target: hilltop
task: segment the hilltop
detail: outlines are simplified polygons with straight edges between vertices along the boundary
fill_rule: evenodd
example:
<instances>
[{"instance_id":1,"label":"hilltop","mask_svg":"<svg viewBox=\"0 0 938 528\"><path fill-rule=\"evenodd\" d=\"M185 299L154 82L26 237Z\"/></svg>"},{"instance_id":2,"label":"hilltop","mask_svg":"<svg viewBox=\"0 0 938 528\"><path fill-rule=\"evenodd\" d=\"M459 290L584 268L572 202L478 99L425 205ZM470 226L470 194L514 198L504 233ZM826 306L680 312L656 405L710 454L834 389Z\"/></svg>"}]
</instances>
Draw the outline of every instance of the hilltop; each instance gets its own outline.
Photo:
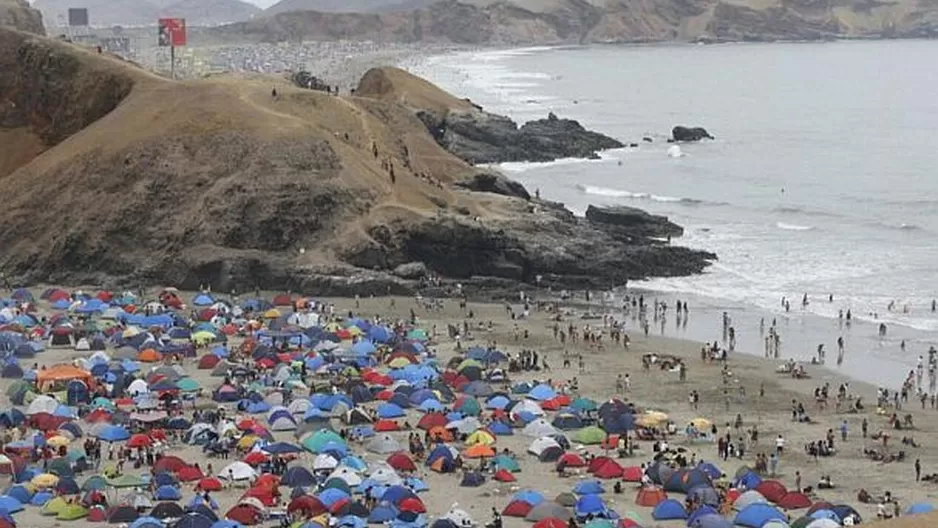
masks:
<instances>
[{"instance_id":1,"label":"hilltop","mask_svg":"<svg viewBox=\"0 0 938 528\"><path fill-rule=\"evenodd\" d=\"M0 26L10 27L27 32L41 35L45 34L42 15L39 11L30 7L29 3L24 0L0 0Z\"/></svg>"},{"instance_id":2,"label":"hilltop","mask_svg":"<svg viewBox=\"0 0 938 528\"><path fill-rule=\"evenodd\" d=\"M368 97L338 96L298 88L274 78L221 77L189 82L171 82L114 58L95 54L72 45L8 30L0 30L0 69L14 74L0 76L0 134L20 147L0 150L0 183L4 188L5 207L0 210L0 270L29 282L120 284L175 284L188 288L211 282L216 288L316 288L325 292L405 290L426 269L459 280L531 282L540 276L561 286L604 287L638 277L701 272L713 255L666 245L574 216L559 205L525 198L522 186L468 164L443 148L418 117L421 104L445 111L464 109L465 102L398 70L377 70L365 75L389 81L375 84ZM667 224L664 218L649 217L645 222Z\"/></svg>"},{"instance_id":3,"label":"hilltop","mask_svg":"<svg viewBox=\"0 0 938 528\"><path fill-rule=\"evenodd\" d=\"M525 45L673 41L810 40L840 38L928 37L938 35L938 3L927 0L598 0L525 0L488 2L447 0L429 5L407 3L413 9L378 12L372 7L361 8L365 13L339 13L307 10L320 4L311 0L286 0L269 10L264 17L219 28L209 34L215 39L277 42L301 39L353 39L381 41L451 43L477 45Z\"/></svg>"}]
</instances>

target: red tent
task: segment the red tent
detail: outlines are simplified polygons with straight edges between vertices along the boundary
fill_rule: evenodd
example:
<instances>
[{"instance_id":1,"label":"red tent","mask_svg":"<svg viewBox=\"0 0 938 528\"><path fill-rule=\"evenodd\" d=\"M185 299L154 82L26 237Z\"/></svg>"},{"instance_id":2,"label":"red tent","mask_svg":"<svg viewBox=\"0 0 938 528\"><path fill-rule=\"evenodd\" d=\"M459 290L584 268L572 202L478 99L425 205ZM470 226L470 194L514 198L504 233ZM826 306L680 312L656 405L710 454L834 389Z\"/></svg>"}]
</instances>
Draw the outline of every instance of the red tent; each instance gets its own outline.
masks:
<instances>
[{"instance_id":1,"label":"red tent","mask_svg":"<svg viewBox=\"0 0 938 528\"><path fill-rule=\"evenodd\" d=\"M208 491L220 491L224 488L220 480L214 477L207 477L202 479L198 482L197 487L199 490Z\"/></svg>"},{"instance_id":2,"label":"red tent","mask_svg":"<svg viewBox=\"0 0 938 528\"><path fill-rule=\"evenodd\" d=\"M777 480L764 480L754 489L762 494L769 502L777 503L788 491L786 487Z\"/></svg>"},{"instance_id":3,"label":"red tent","mask_svg":"<svg viewBox=\"0 0 938 528\"><path fill-rule=\"evenodd\" d=\"M395 421L386 419L377 421L373 427L376 432L382 432L399 431L401 428L399 424Z\"/></svg>"},{"instance_id":4,"label":"red tent","mask_svg":"<svg viewBox=\"0 0 938 528\"><path fill-rule=\"evenodd\" d=\"M280 483L280 479L275 475L269 473L265 473L258 478L255 483L253 487L260 488L267 488L271 489L276 490Z\"/></svg>"},{"instance_id":5,"label":"red tent","mask_svg":"<svg viewBox=\"0 0 938 528\"><path fill-rule=\"evenodd\" d=\"M651 486L641 488L636 497L636 504L647 507L653 507L667 499L667 494L663 488Z\"/></svg>"},{"instance_id":6,"label":"red tent","mask_svg":"<svg viewBox=\"0 0 938 528\"><path fill-rule=\"evenodd\" d=\"M442 427L446 425L448 421L445 415L440 413L428 413L420 419L417 425L418 428L428 431L436 427Z\"/></svg>"},{"instance_id":7,"label":"red tent","mask_svg":"<svg viewBox=\"0 0 938 528\"><path fill-rule=\"evenodd\" d=\"M509 471L505 469L500 469L493 475L493 479L497 481L504 482L515 482L516 480L513 474Z\"/></svg>"},{"instance_id":8,"label":"red tent","mask_svg":"<svg viewBox=\"0 0 938 528\"><path fill-rule=\"evenodd\" d=\"M246 525L251 525L258 524L262 517L262 513L253 506L243 504L239 504L230 509L226 514L226 518L240 523Z\"/></svg>"},{"instance_id":9,"label":"red tent","mask_svg":"<svg viewBox=\"0 0 938 528\"><path fill-rule=\"evenodd\" d=\"M170 455L168 456L163 456L156 461L153 466L153 473L156 474L162 472L168 472L177 473L182 469L188 467L187 463L177 456Z\"/></svg>"},{"instance_id":10,"label":"red tent","mask_svg":"<svg viewBox=\"0 0 938 528\"><path fill-rule=\"evenodd\" d=\"M176 473L177 477L180 481L185 482L190 482L202 479L204 475L200 469L194 466L189 466L179 469Z\"/></svg>"},{"instance_id":11,"label":"red tent","mask_svg":"<svg viewBox=\"0 0 938 528\"><path fill-rule=\"evenodd\" d=\"M579 454L572 452L567 452L560 457L557 462L557 465L564 464L565 467L577 468L586 466L586 462Z\"/></svg>"},{"instance_id":12,"label":"red tent","mask_svg":"<svg viewBox=\"0 0 938 528\"><path fill-rule=\"evenodd\" d=\"M255 466L265 463L269 460L269 456L264 453L260 451L252 451L243 457L242 461L250 465Z\"/></svg>"},{"instance_id":13,"label":"red tent","mask_svg":"<svg viewBox=\"0 0 938 528\"><path fill-rule=\"evenodd\" d=\"M402 512L407 512L419 514L426 513L426 507L418 497L409 497L400 501L397 508Z\"/></svg>"},{"instance_id":14,"label":"red tent","mask_svg":"<svg viewBox=\"0 0 938 528\"><path fill-rule=\"evenodd\" d=\"M213 369L221 361L220 357L214 354L208 354L200 358L197 369L204 369L202 370Z\"/></svg>"},{"instance_id":15,"label":"red tent","mask_svg":"<svg viewBox=\"0 0 938 528\"><path fill-rule=\"evenodd\" d=\"M630 466L623 469L623 473L622 478L627 482L641 482L643 474L642 468L638 466Z\"/></svg>"},{"instance_id":16,"label":"red tent","mask_svg":"<svg viewBox=\"0 0 938 528\"><path fill-rule=\"evenodd\" d=\"M533 528L568 528L568 522L558 518L554 517L549 517L536 522L533 526Z\"/></svg>"},{"instance_id":17,"label":"red tent","mask_svg":"<svg viewBox=\"0 0 938 528\"><path fill-rule=\"evenodd\" d=\"M596 470L608 461L612 461L611 457L603 456L599 456L592 459L589 464L587 471L590 473L595 473Z\"/></svg>"},{"instance_id":18,"label":"red tent","mask_svg":"<svg viewBox=\"0 0 938 528\"><path fill-rule=\"evenodd\" d=\"M300 495L292 500L288 506L287 511L291 514L299 512L306 516L311 517L320 515L327 512L328 510L318 498L308 495Z\"/></svg>"},{"instance_id":19,"label":"red tent","mask_svg":"<svg viewBox=\"0 0 938 528\"><path fill-rule=\"evenodd\" d=\"M519 500L514 500L507 505L502 511L502 515L508 517L515 517L524 518L533 508L532 504Z\"/></svg>"},{"instance_id":20,"label":"red tent","mask_svg":"<svg viewBox=\"0 0 938 528\"><path fill-rule=\"evenodd\" d=\"M395 453L389 456L386 461L392 468L398 471L416 471L416 466L412 459L405 453L399 452L400 453Z\"/></svg>"},{"instance_id":21,"label":"red tent","mask_svg":"<svg viewBox=\"0 0 938 528\"><path fill-rule=\"evenodd\" d=\"M266 506L270 507L278 504L278 498L276 490L268 487L254 487L247 490L241 497L241 499L252 497L257 499Z\"/></svg>"},{"instance_id":22,"label":"red tent","mask_svg":"<svg viewBox=\"0 0 938 528\"><path fill-rule=\"evenodd\" d=\"M113 293L106 291L101 291L96 294L96 298L101 301L105 303L110 303L113 298Z\"/></svg>"},{"instance_id":23,"label":"red tent","mask_svg":"<svg viewBox=\"0 0 938 528\"><path fill-rule=\"evenodd\" d=\"M782 508L791 510L796 509L809 508L812 504L811 499L803 493L795 492L788 492L777 501L777 505Z\"/></svg>"},{"instance_id":24,"label":"red tent","mask_svg":"<svg viewBox=\"0 0 938 528\"><path fill-rule=\"evenodd\" d=\"M599 466L593 473L597 478L606 479L620 478L623 474L623 468L616 462L610 459Z\"/></svg>"},{"instance_id":25,"label":"red tent","mask_svg":"<svg viewBox=\"0 0 938 528\"><path fill-rule=\"evenodd\" d=\"M273 304L276 306L292 306L292 300L290 294L279 294L273 298Z\"/></svg>"},{"instance_id":26,"label":"red tent","mask_svg":"<svg viewBox=\"0 0 938 528\"><path fill-rule=\"evenodd\" d=\"M86 520L90 522L105 522L107 519L107 511L102 507L94 507L89 510Z\"/></svg>"}]
</instances>

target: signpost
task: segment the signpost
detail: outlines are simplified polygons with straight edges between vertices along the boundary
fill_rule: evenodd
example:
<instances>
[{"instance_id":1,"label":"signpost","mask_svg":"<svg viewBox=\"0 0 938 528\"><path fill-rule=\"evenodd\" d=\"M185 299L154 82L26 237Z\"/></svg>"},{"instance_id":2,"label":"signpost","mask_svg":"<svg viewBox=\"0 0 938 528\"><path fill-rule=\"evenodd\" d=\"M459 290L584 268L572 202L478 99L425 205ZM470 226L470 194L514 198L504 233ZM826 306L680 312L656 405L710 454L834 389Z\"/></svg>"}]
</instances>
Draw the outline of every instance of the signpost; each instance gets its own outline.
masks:
<instances>
[{"instance_id":1,"label":"signpost","mask_svg":"<svg viewBox=\"0 0 938 528\"><path fill-rule=\"evenodd\" d=\"M68 8L68 26L73 27L84 27L89 26L88 8Z\"/></svg>"},{"instance_id":2,"label":"signpost","mask_svg":"<svg viewBox=\"0 0 938 528\"><path fill-rule=\"evenodd\" d=\"M187 40L185 19L181 18L162 18L158 20L158 45L162 47L169 47L171 59L171 78L175 79L175 48L178 46L185 46Z\"/></svg>"}]
</instances>

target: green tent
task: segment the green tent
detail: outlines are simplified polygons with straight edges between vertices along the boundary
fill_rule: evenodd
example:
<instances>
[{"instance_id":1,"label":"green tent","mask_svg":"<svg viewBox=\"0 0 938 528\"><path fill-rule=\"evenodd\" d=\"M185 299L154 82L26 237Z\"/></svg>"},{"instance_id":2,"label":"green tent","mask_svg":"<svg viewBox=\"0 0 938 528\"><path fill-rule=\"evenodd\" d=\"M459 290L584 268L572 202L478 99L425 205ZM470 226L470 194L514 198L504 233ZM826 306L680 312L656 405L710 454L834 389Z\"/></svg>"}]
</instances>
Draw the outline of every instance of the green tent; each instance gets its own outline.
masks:
<instances>
[{"instance_id":1,"label":"green tent","mask_svg":"<svg viewBox=\"0 0 938 528\"><path fill-rule=\"evenodd\" d=\"M69 504L57 514L57 519L62 520L75 520L83 518L88 515L88 510L79 504Z\"/></svg>"},{"instance_id":2,"label":"green tent","mask_svg":"<svg viewBox=\"0 0 938 528\"><path fill-rule=\"evenodd\" d=\"M353 493L348 483L340 478L332 478L325 482L322 490L329 489L336 489L341 491L351 496Z\"/></svg>"},{"instance_id":3,"label":"green tent","mask_svg":"<svg viewBox=\"0 0 938 528\"><path fill-rule=\"evenodd\" d=\"M414 329L407 333L407 339L420 341L424 341L428 340L428 335L426 331L418 328L419 329Z\"/></svg>"},{"instance_id":4,"label":"green tent","mask_svg":"<svg viewBox=\"0 0 938 528\"><path fill-rule=\"evenodd\" d=\"M107 482L105 478L99 475L94 475L85 480L81 487L82 491L101 490L105 489L107 486Z\"/></svg>"},{"instance_id":5,"label":"green tent","mask_svg":"<svg viewBox=\"0 0 938 528\"><path fill-rule=\"evenodd\" d=\"M183 378L176 382L177 387L184 392L193 392L198 390L202 387L197 381L191 378Z\"/></svg>"},{"instance_id":6,"label":"green tent","mask_svg":"<svg viewBox=\"0 0 938 528\"><path fill-rule=\"evenodd\" d=\"M12 382L6 391L6 396L12 399L18 395L24 394L29 391L31 387L30 383L24 380L20 379Z\"/></svg>"},{"instance_id":7,"label":"green tent","mask_svg":"<svg viewBox=\"0 0 938 528\"><path fill-rule=\"evenodd\" d=\"M615 526L609 519L595 519L583 525L583 528L615 528Z\"/></svg>"},{"instance_id":8,"label":"green tent","mask_svg":"<svg viewBox=\"0 0 938 528\"><path fill-rule=\"evenodd\" d=\"M520 472L521 470L520 466L517 461L513 458L507 455L502 454L495 457L494 460L494 464L497 470L503 469L512 472Z\"/></svg>"},{"instance_id":9,"label":"green tent","mask_svg":"<svg viewBox=\"0 0 938 528\"><path fill-rule=\"evenodd\" d=\"M65 498L59 496L50 500L41 508L40 513L47 516L56 516L69 505Z\"/></svg>"},{"instance_id":10,"label":"green tent","mask_svg":"<svg viewBox=\"0 0 938 528\"><path fill-rule=\"evenodd\" d=\"M803 516L791 523L790 528L804 528L815 520L808 516Z\"/></svg>"},{"instance_id":11,"label":"green tent","mask_svg":"<svg viewBox=\"0 0 938 528\"><path fill-rule=\"evenodd\" d=\"M116 410L116 405L109 399L102 397L97 397L90 403L90 407L94 409L98 409L98 408L113 412Z\"/></svg>"},{"instance_id":12,"label":"green tent","mask_svg":"<svg viewBox=\"0 0 938 528\"><path fill-rule=\"evenodd\" d=\"M588 445L593 445L602 443L607 438L607 433L597 426L590 426L576 432L573 436L574 441Z\"/></svg>"},{"instance_id":13,"label":"green tent","mask_svg":"<svg viewBox=\"0 0 938 528\"><path fill-rule=\"evenodd\" d=\"M319 453L325 445L331 442L336 442L345 445L345 441L336 433L329 430L321 429L303 439L301 443L306 449L314 453Z\"/></svg>"},{"instance_id":14,"label":"green tent","mask_svg":"<svg viewBox=\"0 0 938 528\"><path fill-rule=\"evenodd\" d=\"M110 486L116 488L143 487L147 485L146 481L139 477L131 475L123 475L116 478L108 478L106 483Z\"/></svg>"},{"instance_id":15,"label":"green tent","mask_svg":"<svg viewBox=\"0 0 938 528\"><path fill-rule=\"evenodd\" d=\"M472 398L466 398L456 410L464 415L469 416L479 416L481 413L481 409L480 405L476 399Z\"/></svg>"},{"instance_id":16,"label":"green tent","mask_svg":"<svg viewBox=\"0 0 938 528\"><path fill-rule=\"evenodd\" d=\"M573 401L570 408L580 411L592 411L598 409L598 405L594 400L587 398L580 397Z\"/></svg>"}]
</instances>

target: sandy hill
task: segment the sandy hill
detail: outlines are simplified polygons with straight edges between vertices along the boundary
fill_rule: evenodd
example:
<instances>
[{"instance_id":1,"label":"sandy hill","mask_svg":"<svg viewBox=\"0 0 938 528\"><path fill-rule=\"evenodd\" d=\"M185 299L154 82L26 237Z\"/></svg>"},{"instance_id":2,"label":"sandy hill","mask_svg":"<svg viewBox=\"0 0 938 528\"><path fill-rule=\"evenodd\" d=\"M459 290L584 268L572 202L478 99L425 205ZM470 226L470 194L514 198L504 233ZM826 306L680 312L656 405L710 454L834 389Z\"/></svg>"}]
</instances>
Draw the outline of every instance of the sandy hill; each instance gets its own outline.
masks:
<instances>
[{"instance_id":1,"label":"sandy hill","mask_svg":"<svg viewBox=\"0 0 938 528\"><path fill-rule=\"evenodd\" d=\"M23 31L42 35L45 34L42 16L38 10L32 9L26 0L0 0L0 26L5 26L15 28Z\"/></svg>"},{"instance_id":2,"label":"sandy hill","mask_svg":"<svg viewBox=\"0 0 938 528\"><path fill-rule=\"evenodd\" d=\"M377 70L367 75L362 90L368 97L340 97L297 88L275 79L220 78L189 82L171 82L119 61L66 44L14 31L0 30L0 69L14 74L0 76L0 134L18 148L0 150L0 178L6 206L0 209L0 270L30 281L106 283L160 283L194 287L209 281L216 286L298 288L302 285L349 287L349 275L368 282L414 260L453 277L489 276L532 281L535 275L574 277L578 284L621 281L626 277L697 272L705 266L707 256L679 248L654 246L598 229L557 206L544 206L541 213L519 198L461 190L456 187L479 172L441 148L414 113L415 105L462 106L466 103L398 70Z\"/></svg>"},{"instance_id":3,"label":"sandy hill","mask_svg":"<svg viewBox=\"0 0 938 528\"><path fill-rule=\"evenodd\" d=\"M91 26L136 25L155 25L158 17L185 17L189 26L229 23L248 19L261 12L260 8L240 0L85 0L77 4L74 0L36 0L34 6L42 12L49 25L62 26L67 20L67 10L78 5L88 8Z\"/></svg>"},{"instance_id":4,"label":"sandy hill","mask_svg":"<svg viewBox=\"0 0 938 528\"><path fill-rule=\"evenodd\" d=\"M273 41L341 38L413 42L417 41L507 45L688 40L719 41L838 38L843 37L925 37L938 35L938 2L929 0L515 0L511 2L480 0L449 0L425 6L410 4L412 10L378 13L371 7L348 3L344 13L335 13L335 5L315 0L284 0L263 18L221 28L214 35L219 38Z\"/></svg>"}]
</instances>

